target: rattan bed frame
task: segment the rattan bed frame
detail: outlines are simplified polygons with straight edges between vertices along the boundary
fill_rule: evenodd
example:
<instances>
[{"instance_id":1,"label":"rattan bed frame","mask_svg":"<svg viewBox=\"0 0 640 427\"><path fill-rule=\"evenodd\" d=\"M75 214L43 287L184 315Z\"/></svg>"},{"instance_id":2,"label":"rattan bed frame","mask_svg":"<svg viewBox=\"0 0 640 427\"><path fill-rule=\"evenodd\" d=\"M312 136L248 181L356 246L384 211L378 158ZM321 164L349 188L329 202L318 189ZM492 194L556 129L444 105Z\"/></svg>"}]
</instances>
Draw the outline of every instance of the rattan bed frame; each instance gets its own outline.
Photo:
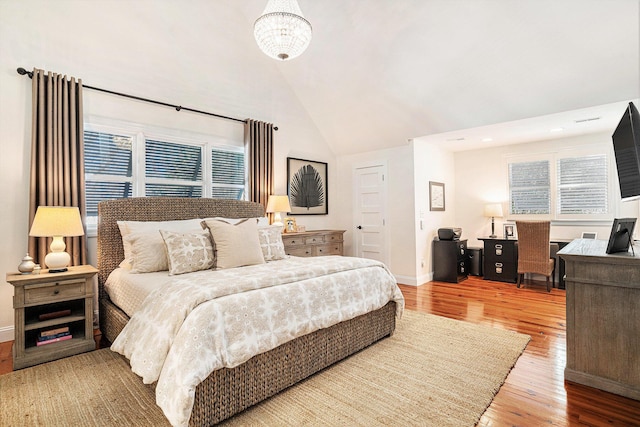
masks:
<instances>
[{"instance_id":1,"label":"rattan bed frame","mask_svg":"<svg viewBox=\"0 0 640 427\"><path fill-rule=\"evenodd\" d=\"M195 401L189 425L213 425L277 393L311 375L391 334L395 328L395 302L390 302L385 307L361 316L298 338L265 353L256 356L236 368L216 370L196 388ZM130 318L110 301L105 291L104 284L109 274L124 258L122 242L116 221L154 221L214 217L238 218L264 216L263 207L257 203L236 200L183 198L130 198L100 202L98 209L99 213L97 255L99 290L99 321L103 337L112 342Z\"/></svg>"}]
</instances>

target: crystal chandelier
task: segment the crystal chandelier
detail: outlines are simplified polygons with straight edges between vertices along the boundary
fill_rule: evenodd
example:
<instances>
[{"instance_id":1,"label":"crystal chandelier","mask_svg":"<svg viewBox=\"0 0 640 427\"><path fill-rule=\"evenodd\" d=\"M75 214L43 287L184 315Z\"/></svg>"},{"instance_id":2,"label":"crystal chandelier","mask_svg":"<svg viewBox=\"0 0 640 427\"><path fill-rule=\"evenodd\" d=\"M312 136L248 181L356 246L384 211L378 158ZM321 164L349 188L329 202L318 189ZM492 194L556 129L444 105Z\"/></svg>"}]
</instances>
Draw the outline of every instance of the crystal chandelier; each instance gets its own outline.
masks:
<instances>
[{"instance_id":1,"label":"crystal chandelier","mask_svg":"<svg viewBox=\"0 0 640 427\"><path fill-rule=\"evenodd\" d=\"M300 8L296 0L269 0L263 13L254 23L254 36L260 49L269 56L275 59L285 60L292 59L303 53L311 41L312 31L311 25L303 16Z\"/></svg>"}]
</instances>

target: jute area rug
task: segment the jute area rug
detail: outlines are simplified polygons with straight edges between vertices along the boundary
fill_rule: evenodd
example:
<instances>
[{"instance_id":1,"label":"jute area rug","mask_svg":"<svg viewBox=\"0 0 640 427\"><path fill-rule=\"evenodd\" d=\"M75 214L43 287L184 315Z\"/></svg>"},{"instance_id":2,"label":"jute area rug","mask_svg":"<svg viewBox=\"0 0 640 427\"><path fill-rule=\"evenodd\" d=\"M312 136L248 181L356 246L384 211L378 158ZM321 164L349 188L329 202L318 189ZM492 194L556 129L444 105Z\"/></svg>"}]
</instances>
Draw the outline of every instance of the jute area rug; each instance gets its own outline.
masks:
<instances>
[{"instance_id":1,"label":"jute area rug","mask_svg":"<svg viewBox=\"0 0 640 427\"><path fill-rule=\"evenodd\" d=\"M224 426L442 426L474 426L492 400L529 341L526 335L405 310L394 335L323 371L295 386L223 423ZM138 377L131 372L125 359L107 349L103 349L41 365L0 376L0 426L168 426L161 410L156 406L152 387L142 384Z\"/></svg>"}]
</instances>

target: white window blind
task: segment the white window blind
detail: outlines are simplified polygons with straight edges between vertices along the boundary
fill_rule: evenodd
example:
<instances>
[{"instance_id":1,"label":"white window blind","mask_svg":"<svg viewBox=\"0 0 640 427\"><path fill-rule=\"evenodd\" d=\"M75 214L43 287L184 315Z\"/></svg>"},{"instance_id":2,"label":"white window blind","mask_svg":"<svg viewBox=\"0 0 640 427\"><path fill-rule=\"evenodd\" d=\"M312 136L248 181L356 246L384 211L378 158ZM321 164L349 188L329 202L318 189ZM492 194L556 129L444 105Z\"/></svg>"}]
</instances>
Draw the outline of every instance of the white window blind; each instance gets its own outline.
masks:
<instances>
[{"instance_id":1,"label":"white window blind","mask_svg":"<svg viewBox=\"0 0 640 427\"><path fill-rule=\"evenodd\" d=\"M550 214L550 175L549 160L527 162L510 163L508 167L509 173L510 209L510 214Z\"/></svg>"},{"instance_id":2,"label":"white window blind","mask_svg":"<svg viewBox=\"0 0 640 427\"><path fill-rule=\"evenodd\" d=\"M557 162L558 179L557 188L557 210L559 214L608 214L608 175L606 154L578 157L560 158Z\"/></svg>"},{"instance_id":3,"label":"white window blind","mask_svg":"<svg viewBox=\"0 0 640 427\"><path fill-rule=\"evenodd\" d=\"M245 158L243 148L198 141L193 143L160 140L160 138L146 139L143 134L127 135L125 133L84 130L85 151L86 205L89 225L96 223L98 202L104 200L137 196L204 197L242 199L245 192ZM136 174L135 165L145 165Z\"/></svg>"},{"instance_id":4,"label":"white window blind","mask_svg":"<svg viewBox=\"0 0 640 427\"><path fill-rule=\"evenodd\" d=\"M132 136L95 132L84 130L84 137L85 176L86 184L86 203L87 217L97 217L97 206L99 201L103 200L114 199L132 196L132 165L133 157L132 152L133 140Z\"/></svg>"}]
</instances>

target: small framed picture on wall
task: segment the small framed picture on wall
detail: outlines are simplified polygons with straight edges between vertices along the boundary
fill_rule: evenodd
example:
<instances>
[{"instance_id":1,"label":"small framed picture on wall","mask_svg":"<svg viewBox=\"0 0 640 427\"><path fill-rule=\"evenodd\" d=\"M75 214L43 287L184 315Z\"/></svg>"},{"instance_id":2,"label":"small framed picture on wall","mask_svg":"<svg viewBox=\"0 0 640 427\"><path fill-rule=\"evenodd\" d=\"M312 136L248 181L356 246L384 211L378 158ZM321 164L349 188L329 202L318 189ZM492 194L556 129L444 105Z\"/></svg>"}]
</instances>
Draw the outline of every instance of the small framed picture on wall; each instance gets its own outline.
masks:
<instances>
[{"instance_id":1,"label":"small framed picture on wall","mask_svg":"<svg viewBox=\"0 0 640 427\"><path fill-rule=\"evenodd\" d=\"M429 181L429 191L430 211L445 211L445 190L444 183Z\"/></svg>"}]
</instances>

